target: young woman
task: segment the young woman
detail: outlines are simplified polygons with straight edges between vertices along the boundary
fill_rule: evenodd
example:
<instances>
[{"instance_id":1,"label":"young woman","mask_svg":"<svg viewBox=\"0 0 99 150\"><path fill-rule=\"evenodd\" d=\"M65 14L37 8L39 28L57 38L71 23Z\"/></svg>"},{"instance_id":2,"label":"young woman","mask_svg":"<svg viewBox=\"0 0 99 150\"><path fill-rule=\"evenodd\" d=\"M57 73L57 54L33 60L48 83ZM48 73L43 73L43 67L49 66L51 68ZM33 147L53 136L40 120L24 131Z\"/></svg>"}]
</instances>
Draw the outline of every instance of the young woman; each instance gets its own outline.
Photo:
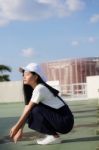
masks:
<instances>
[{"instance_id":1,"label":"young woman","mask_svg":"<svg viewBox=\"0 0 99 150\"><path fill-rule=\"evenodd\" d=\"M17 123L11 128L10 133L10 137L14 140L15 144L22 136L23 130L23 128L26 122L28 123L28 127L30 128L46 135L44 139L39 139L37 140L37 144L41 144L43 145L48 144L59 143L61 142L59 133L64 134L65 134L71 131L73 127L74 122L74 118L72 113L68 106L58 95L59 91L58 91L47 84L43 72L38 64L32 63L31 63L24 68L21 68L21 72L23 73L24 93L25 97L25 104L26 104L23 112Z\"/></svg>"}]
</instances>

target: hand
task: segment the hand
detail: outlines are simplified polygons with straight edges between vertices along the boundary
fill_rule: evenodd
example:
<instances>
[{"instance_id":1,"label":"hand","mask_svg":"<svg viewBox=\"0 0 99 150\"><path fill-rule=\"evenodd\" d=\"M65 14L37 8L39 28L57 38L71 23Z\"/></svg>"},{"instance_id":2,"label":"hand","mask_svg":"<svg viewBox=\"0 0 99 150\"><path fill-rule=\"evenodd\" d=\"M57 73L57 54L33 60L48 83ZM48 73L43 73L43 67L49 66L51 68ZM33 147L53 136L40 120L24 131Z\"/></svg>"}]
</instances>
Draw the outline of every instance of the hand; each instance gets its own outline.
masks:
<instances>
[{"instance_id":1,"label":"hand","mask_svg":"<svg viewBox=\"0 0 99 150\"><path fill-rule=\"evenodd\" d=\"M20 139L21 139L23 134L23 130L21 129L20 128L14 137L13 136L13 140L15 143Z\"/></svg>"},{"instance_id":2,"label":"hand","mask_svg":"<svg viewBox=\"0 0 99 150\"><path fill-rule=\"evenodd\" d=\"M15 136L19 129L18 129L16 125L12 127L10 131L10 138L13 138Z\"/></svg>"}]
</instances>

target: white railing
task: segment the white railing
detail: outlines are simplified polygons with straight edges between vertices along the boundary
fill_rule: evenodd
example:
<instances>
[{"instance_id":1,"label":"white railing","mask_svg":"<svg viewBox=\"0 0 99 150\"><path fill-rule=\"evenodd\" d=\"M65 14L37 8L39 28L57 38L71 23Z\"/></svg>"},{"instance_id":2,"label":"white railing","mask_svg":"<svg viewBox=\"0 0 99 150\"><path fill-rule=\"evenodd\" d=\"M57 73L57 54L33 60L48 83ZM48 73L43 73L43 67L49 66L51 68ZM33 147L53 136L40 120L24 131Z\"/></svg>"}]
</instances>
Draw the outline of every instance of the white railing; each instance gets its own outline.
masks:
<instances>
[{"instance_id":1,"label":"white railing","mask_svg":"<svg viewBox=\"0 0 99 150\"><path fill-rule=\"evenodd\" d=\"M61 85L61 94L65 96L74 97L86 97L87 95L87 88L86 90L87 84L85 83L77 83L73 84L65 84Z\"/></svg>"}]
</instances>

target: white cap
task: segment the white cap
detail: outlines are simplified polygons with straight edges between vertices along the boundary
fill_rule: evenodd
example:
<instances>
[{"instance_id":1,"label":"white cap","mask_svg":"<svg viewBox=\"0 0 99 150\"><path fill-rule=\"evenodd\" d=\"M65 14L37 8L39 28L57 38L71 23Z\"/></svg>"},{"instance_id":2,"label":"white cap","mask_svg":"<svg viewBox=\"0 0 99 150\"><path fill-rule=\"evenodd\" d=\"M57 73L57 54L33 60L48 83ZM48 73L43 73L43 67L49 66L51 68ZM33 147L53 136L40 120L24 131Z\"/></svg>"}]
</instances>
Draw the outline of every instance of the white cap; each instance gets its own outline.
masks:
<instances>
[{"instance_id":1,"label":"white cap","mask_svg":"<svg viewBox=\"0 0 99 150\"><path fill-rule=\"evenodd\" d=\"M25 71L34 72L38 74L42 79L42 80L46 82L47 80L46 76L45 76L43 71L40 65L35 63L31 63L29 64L25 67L21 67L19 68L21 72Z\"/></svg>"}]
</instances>

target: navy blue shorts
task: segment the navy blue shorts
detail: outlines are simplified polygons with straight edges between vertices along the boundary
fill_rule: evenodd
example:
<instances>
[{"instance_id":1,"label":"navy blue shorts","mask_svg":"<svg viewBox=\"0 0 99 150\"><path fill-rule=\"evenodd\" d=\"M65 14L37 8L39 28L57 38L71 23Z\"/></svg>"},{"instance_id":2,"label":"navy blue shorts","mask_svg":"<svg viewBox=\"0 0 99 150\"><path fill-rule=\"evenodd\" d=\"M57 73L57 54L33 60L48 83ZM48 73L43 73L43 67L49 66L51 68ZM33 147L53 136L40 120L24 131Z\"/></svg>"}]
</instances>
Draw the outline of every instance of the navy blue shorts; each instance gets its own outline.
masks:
<instances>
[{"instance_id":1,"label":"navy blue shorts","mask_svg":"<svg viewBox=\"0 0 99 150\"><path fill-rule=\"evenodd\" d=\"M74 123L74 118L72 113L68 106L69 105L64 105L64 106L58 109L55 109L41 103L37 104L39 105L34 106L29 115L27 119L28 127L41 133L52 135L55 135L57 132L60 133L64 134L70 132L72 130Z\"/></svg>"}]
</instances>

